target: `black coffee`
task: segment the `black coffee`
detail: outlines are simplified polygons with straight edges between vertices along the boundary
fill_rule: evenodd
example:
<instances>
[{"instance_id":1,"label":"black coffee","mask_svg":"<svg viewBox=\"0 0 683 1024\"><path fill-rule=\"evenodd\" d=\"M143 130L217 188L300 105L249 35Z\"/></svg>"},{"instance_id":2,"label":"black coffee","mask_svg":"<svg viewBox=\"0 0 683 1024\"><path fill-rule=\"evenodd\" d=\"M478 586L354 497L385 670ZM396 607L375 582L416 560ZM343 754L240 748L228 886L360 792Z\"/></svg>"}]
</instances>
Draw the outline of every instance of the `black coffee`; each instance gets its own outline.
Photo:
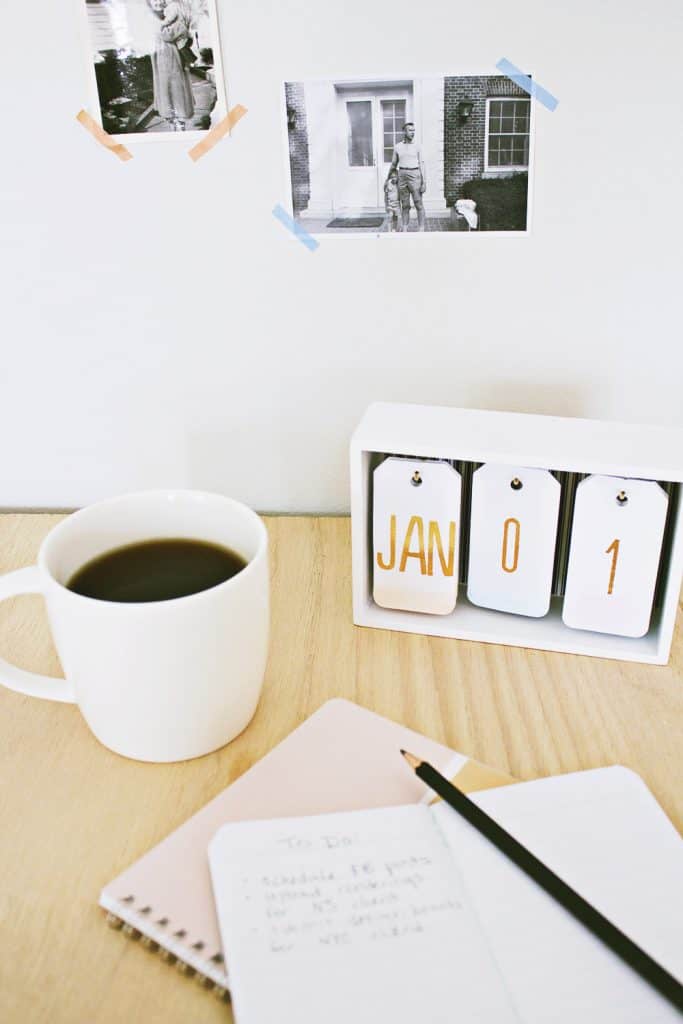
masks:
<instances>
[{"instance_id":1,"label":"black coffee","mask_svg":"<svg viewBox=\"0 0 683 1024\"><path fill-rule=\"evenodd\" d=\"M102 600L127 603L163 601L186 596L214 587L239 573L247 564L244 558L228 548L202 541L182 539L166 539L141 542L109 551L91 561L77 571L67 584L68 589L78 594Z\"/></svg>"}]
</instances>

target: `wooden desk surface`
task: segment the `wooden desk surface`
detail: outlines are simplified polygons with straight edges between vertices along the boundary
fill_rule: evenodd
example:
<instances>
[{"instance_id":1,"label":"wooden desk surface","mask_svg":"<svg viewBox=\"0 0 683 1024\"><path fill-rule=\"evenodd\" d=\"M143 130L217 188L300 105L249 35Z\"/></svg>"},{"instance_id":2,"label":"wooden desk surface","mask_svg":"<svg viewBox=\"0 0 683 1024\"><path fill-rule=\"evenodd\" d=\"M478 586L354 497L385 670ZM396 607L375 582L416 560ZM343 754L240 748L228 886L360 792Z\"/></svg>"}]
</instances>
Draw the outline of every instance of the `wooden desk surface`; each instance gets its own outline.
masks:
<instances>
[{"instance_id":1,"label":"wooden desk surface","mask_svg":"<svg viewBox=\"0 0 683 1024\"><path fill-rule=\"evenodd\" d=\"M357 628L351 622L350 531L348 518L268 518L272 547L273 615L271 654L261 702L249 729L225 749L195 761L173 765L148 765L119 758L93 739L76 707L24 697L0 688L0 1016L5 1024L103 1024L231 1021L231 1009L151 953L106 926L96 900L103 885L237 777L329 698L344 696L523 779L621 762L640 773L679 829L683 832L683 639L679 625L669 666L657 667ZM47 674L60 674L40 597L24 597L0 604L0 655L24 667ZM0 520L0 573L33 563L41 540L61 515L1 515Z\"/></svg>"}]
</instances>

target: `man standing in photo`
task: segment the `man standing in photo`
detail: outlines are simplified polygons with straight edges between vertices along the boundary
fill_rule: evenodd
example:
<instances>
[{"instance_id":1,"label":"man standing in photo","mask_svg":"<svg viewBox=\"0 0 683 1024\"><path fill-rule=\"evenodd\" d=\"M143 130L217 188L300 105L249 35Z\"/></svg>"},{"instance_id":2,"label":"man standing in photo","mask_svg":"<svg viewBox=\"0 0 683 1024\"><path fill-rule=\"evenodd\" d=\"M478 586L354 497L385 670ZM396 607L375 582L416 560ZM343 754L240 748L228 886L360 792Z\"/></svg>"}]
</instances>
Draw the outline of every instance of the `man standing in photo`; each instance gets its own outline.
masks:
<instances>
[{"instance_id":1,"label":"man standing in photo","mask_svg":"<svg viewBox=\"0 0 683 1024\"><path fill-rule=\"evenodd\" d=\"M425 231L425 214L423 196L426 189L426 178L421 149L415 142L415 126L413 122L407 122L403 127L403 140L396 144L392 160L387 177L387 182L394 170L398 170L398 190L401 207L402 223L402 231L407 231L410 217L410 201L411 195L417 212L419 231Z\"/></svg>"}]
</instances>

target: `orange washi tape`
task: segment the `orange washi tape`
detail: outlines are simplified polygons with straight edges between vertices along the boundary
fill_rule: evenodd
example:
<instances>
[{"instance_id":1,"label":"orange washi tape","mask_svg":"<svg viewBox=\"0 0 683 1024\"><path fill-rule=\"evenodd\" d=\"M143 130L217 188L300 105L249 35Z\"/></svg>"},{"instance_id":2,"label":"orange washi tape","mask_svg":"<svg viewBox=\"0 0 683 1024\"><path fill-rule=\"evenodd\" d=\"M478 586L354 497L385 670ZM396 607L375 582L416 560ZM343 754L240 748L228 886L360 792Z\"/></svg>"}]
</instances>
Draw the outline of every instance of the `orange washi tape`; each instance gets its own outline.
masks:
<instances>
[{"instance_id":1,"label":"orange washi tape","mask_svg":"<svg viewBox=\"0 0 683 1024\"><path fill-rule=\"evenodd\" d=\"M247 108L238 103L229 112L226 117L213 127L201 141L188 151L188 155L195 162L203 156L221 140L247 112Z\"/></svg>"},{"instance_id":2,"label":"orange washi tape","mask_svg":"<svg viewBox=\"0 0 683 1024\"><path fill-rule=\"evenodd\" d=\"M127 161L133 158L129 150L122 144L117 142L107 133L97 123L85 110L81 110L75 117L92 135L98 142L108 149L122 161Z\"/></svg>"}]
</instances>

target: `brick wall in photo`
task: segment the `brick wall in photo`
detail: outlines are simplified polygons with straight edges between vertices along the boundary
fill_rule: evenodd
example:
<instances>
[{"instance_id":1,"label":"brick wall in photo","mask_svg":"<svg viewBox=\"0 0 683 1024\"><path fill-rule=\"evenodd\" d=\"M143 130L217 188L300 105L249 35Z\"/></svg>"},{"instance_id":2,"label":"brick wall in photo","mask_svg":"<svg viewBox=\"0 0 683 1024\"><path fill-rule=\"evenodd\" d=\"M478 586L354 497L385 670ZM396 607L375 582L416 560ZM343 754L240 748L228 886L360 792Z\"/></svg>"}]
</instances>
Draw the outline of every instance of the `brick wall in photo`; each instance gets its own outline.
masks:
<instances>
[{"instance_id":1,"label":"brick wall in photo","mask_svg":"<svg viewBox=\"0 0 683 1024\"><path fill-rule=\"evenodd\" d=\"M288 125L289 151L292 188L293 210L296 214L307 208L310 197L310 177L308 136L305 105L304 84L297 82L285 82L286 110ZM290 126L290 120L294 121L294 127Z\"/></svg>"},{"instance_id":2,"label":"brick wall in photo","mask_svg":"<svg viewBox=\"0 0 683 1024\"><path fill-rule=\"evenodd\" d=\"M490 97L528 97L527 93L506 76L475 76L445 77L444 82L444 189L447 205L452 206L462 195L461 188L464 183L481 177L485 167L485 145L486 99ZM458 105L466 100L473 103L472 112L466 124L459 124Z\"/></svg>"}]
</instances>

